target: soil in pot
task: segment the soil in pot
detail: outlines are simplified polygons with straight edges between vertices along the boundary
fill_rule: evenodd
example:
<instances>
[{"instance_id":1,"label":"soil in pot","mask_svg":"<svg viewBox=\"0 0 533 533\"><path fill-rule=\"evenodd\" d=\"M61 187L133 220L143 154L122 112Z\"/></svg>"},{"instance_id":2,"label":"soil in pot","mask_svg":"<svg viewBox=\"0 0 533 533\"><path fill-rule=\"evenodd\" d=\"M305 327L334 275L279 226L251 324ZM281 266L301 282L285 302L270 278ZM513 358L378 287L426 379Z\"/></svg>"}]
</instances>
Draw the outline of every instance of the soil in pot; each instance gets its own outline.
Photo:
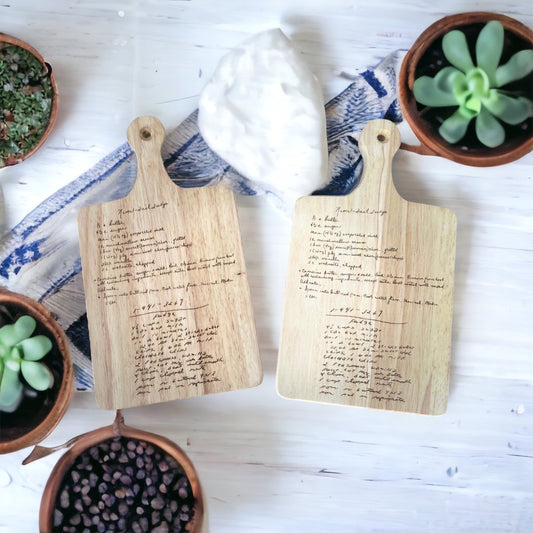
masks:
<instances>
[{"instance_id":1,"label":"soil in pot","mask_svg":"<svg viewBox=\"0 0 533 533\"><path fill-rule=\"evenodd\" d=\"M21 404L13 413L0 412L0 444L14 441L22 437L40 425L50 413L56 404L59 396L65 370L63 358L55 337L50 330L41 323L38 316L34 316L38 325L33 335L46 335L52 342L52 350L41 360L51 371L54 377L54 384L50 389L40 392L35 391L28 386ZM32 314L30 309L24 304L18 305L12 302L7 305L0 304L0 327L8 323L12 323L23 315ZM20 379L25 382L21 373Z\"/></svg>"},{"instance_id":2,"label":"soil in pot","mask_svg":"<svg viewBox=\"0 0 533 533\"><path fill-rule=\"evenodd\" d=\"M415 79L425 75L433 78L443 68L450 65L442 50L442 36L432 43L421 57L415 71ZM433 135L445 142L437 131L441 124L456 111L457 107L428 108L418 103L416 105L420 115L431 129ZM506 133L506 144L518 144L533 136L533 116L518 125L512 126L502 122ZM517 35L511 33L506 29L504 33L504 45L500 64L506 63L512 55L518 51L531 48L531 44ZM475 131L475 123L473 119L469 125L466 135L456 146L460 146L461 150L472 155L486 153L488 149L477 138ZM471 23L457 28L465 34L472 59L476 57L475 50L475 44L481 29L485 26L486 21L478 23ZM533 94L533 72L527 76L505 86L504 89L531 98Z\"/></svg>"},{"instance_id":3,"label":"soil in pot","mask_svg":"<svg viewBox=\"0 0 533 533\"><path fill-rule=\"evenodd\" d=\"M48 66L30 50L16 44L17 40L8 36L4 36L8 42L4 42L0 34L0 167L11 165L15 164L24 159L37 149L53 122L54 84Z\"/></svg>"},{"instance_id":4,"label":"soil in pot","mask_svg":"<svg viewBox=\"0 0 533 533\"><path fill-rule=\"evenodd\" d=\"M117 436L94 445L79 454L64 475L56 499L53 517L53 531L66 533L91 532L165 533L189 531L189 525L194 517L195 498L190 483L182 466L171 456L153 443L124 436Z\"/></svg>"}]
</instances>

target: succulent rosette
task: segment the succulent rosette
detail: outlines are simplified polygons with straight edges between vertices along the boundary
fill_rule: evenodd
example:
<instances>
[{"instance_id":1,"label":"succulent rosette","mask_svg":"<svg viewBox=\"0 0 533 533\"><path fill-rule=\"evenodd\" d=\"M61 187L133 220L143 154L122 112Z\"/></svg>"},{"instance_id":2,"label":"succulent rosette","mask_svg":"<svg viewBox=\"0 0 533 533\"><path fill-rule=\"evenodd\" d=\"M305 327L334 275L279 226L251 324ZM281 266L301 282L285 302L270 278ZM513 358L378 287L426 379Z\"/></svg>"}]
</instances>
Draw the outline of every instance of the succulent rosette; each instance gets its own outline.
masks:
<instances>
[{"instance_id":1,"label":"succulent rosette","mask_svg":"<svg viewBox=\"0 0 533 533\"><path fill-rule=\"evenodd\" d=\"M14 324L7 324L0 328L0 411L11 412L15 411L20 404L26 390L43 391L52 387L54 381L53 374L45 364L40 361L52 348L52 342L48 337L41 335L32 336L36 327L36 321L31 316L23 315Z\"/></svg>"},{"instance_id":2,"label":"succulent rosette","mask_svg":"<svg viewBox=\"0 0 533 533\"><path fill-rule=\"evenodd\" d=\"M506 63L500 65L504 44L504 28L499 21L489 21L480 32L475 45L476 65L472 59L465 34L459 30L451 30L442 38L442 50L450 65L443 68L433 77L423 76L415 80L413 91L416 101L423 105L431 107L457 107L453 114L444 120L439 129L440 136L453 145L464 137L471 121L475 119L475 133L480 142L486 146L492 148L499 146L505 141L506 132L503 123L513 126L519 125L533 115L533 104L530 90L522 94L507 90L506 86L527 76L533 71L533 50L529 49L521 50L513 54Z\"/></svg>"}]
</instances>

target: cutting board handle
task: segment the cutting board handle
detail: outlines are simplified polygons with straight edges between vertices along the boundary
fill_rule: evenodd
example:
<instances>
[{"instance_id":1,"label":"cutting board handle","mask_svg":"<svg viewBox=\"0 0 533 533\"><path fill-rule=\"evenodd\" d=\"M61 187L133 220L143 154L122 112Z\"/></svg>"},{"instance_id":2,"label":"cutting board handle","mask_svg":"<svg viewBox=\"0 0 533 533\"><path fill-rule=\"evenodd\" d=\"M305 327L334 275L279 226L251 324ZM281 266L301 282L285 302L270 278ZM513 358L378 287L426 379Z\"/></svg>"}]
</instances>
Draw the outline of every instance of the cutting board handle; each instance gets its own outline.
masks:
<instances>
[{"instance_id":1,"label":"cutting board handle","mask_svg":"<svg viewBox=\"0 0 533 533\"><path fill-rule=\"evenodd\" d=\"M360 195L363 191L371 198L379 198L385 192L384 187L392 185L392 160L399 148L401 143L401 137L399 131L392 121L381 119L370 121L364 128L359 139L359 147L364 162L363 173L360 184L352 193ZM380 176L380 180L375 178Z\"/></svg>"},{"instance_id":2,"label":"cutting board handle","mask_svg":"<svg viewBox=\"0 0 533 533\"><path fill-rule=\"evenodd\" d=\"M136 154L138 167L137 176L133 192L137 193L143 190L154 192L162 183L167 184L170 180L162 162L161 153L161 149L165 134L165 129L161 122L156 118L152 116L141 116L132 121L127 130L127 138L130 145Z\"/></svg>"}]
</instances>

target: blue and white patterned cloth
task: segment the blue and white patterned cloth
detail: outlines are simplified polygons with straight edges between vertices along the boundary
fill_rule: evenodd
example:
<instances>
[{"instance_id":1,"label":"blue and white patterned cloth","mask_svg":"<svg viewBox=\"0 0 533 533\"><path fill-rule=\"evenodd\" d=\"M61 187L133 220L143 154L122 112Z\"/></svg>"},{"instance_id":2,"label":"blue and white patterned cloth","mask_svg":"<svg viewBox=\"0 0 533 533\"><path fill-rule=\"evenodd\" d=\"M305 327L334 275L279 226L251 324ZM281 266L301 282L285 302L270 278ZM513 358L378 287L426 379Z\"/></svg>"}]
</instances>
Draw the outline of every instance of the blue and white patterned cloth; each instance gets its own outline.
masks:
<instances>
[{"instance_id":1,"label":"blue and white patterned cloth","mask_svg":"<svg viewBox=\"0 0 533 533\"><path fill-rule=\"evenodd\" d=\"M124 197L132 188L136 175L136 159L131 149L126 142L107 156L92 168L50 197L28 215L3 238L0 248L0 284L10 290L24 294L39 301L49 310L66 332L70 345L75 371L75 383L78 390L85 390L93 388L93 379L76 219L79 208ZM326 105L330 184L313 194L344 195L354 188L361 176L362 160L356 139L366 123L376 118L386 118L394 122L402 120L396 96L396 79L404 52L398 51L385 58L377 67L369 69L355 76L353 82L340 94ZM162 151L166 170L173 181L184 188L220 184L228 186L236 193L247 195L266 194L276 207L289 214L292 208L283 197L261 188L239 174L209 148L198 131L196 111L173 131L167 134Z\"/></svg>"}]
</instances>

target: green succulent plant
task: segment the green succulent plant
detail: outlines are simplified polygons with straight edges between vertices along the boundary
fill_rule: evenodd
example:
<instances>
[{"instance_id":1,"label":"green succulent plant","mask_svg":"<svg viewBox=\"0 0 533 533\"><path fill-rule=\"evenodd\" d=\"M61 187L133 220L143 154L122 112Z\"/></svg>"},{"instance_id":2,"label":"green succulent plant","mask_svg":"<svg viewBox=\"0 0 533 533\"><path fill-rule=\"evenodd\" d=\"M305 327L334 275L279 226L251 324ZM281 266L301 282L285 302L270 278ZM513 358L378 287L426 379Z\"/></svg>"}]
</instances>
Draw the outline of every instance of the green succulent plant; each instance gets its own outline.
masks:
<instances>
[{"instance_id":1,"label":"green succulent plant","mask_svg":"<svg viewBox=\"0 0 533 533\"><path fill-rule=\"evenodd\" d=\"M54 380L53 374L44 363L39 362L52 348L52 341L42 334L31 337L36 327L36 321L31 316L23 315L15 323L3 325L0 329L0 411L11 412L15 411L20 404L24 395L25 387L20 378L20 373L28 385L36 391L43 391L52 387Z\"/></svg>"},{"instance_id":2,"label":"green succulent plant","mask_svg":"<svg viewBox=\"0 0 533 533\"><path fill-rule=\"evenodd\" d=\"M29 51L17 45L8 43L0 43L0 168L17 162L39 143L50 121L53 102L53 87L49 71L36 56Z\"/></svg>"},{"instance_id":3,"label":"green succulent plant","mask_svg":"<svg viewBox=\"0 0 533 533\"><path fill-rule=\"evenodd\" d=\"M505 86L512 82L522 79L533 71L533 49L527 49L516 52L505 64L499 65L502 54L504 41L504 28L499 21L490 21L483 28L477 38L475 49L477 65L473 63L464 33L459 30L453 30L444 35L442 42L443 53L451 65L443 68L432 78L424 75L414 81L413 91L415 99L423 105L431 107L441 107L458 106L457 110L440 125L439 134L450 143L456 143L463 138L472 119L475 119L475 132L480 142L491 149L500 145L505 141L505 130L501 122L511 125L517 125L533 115L533 104L530 98L504 90Z\"/></svg>"}]
</instances>

